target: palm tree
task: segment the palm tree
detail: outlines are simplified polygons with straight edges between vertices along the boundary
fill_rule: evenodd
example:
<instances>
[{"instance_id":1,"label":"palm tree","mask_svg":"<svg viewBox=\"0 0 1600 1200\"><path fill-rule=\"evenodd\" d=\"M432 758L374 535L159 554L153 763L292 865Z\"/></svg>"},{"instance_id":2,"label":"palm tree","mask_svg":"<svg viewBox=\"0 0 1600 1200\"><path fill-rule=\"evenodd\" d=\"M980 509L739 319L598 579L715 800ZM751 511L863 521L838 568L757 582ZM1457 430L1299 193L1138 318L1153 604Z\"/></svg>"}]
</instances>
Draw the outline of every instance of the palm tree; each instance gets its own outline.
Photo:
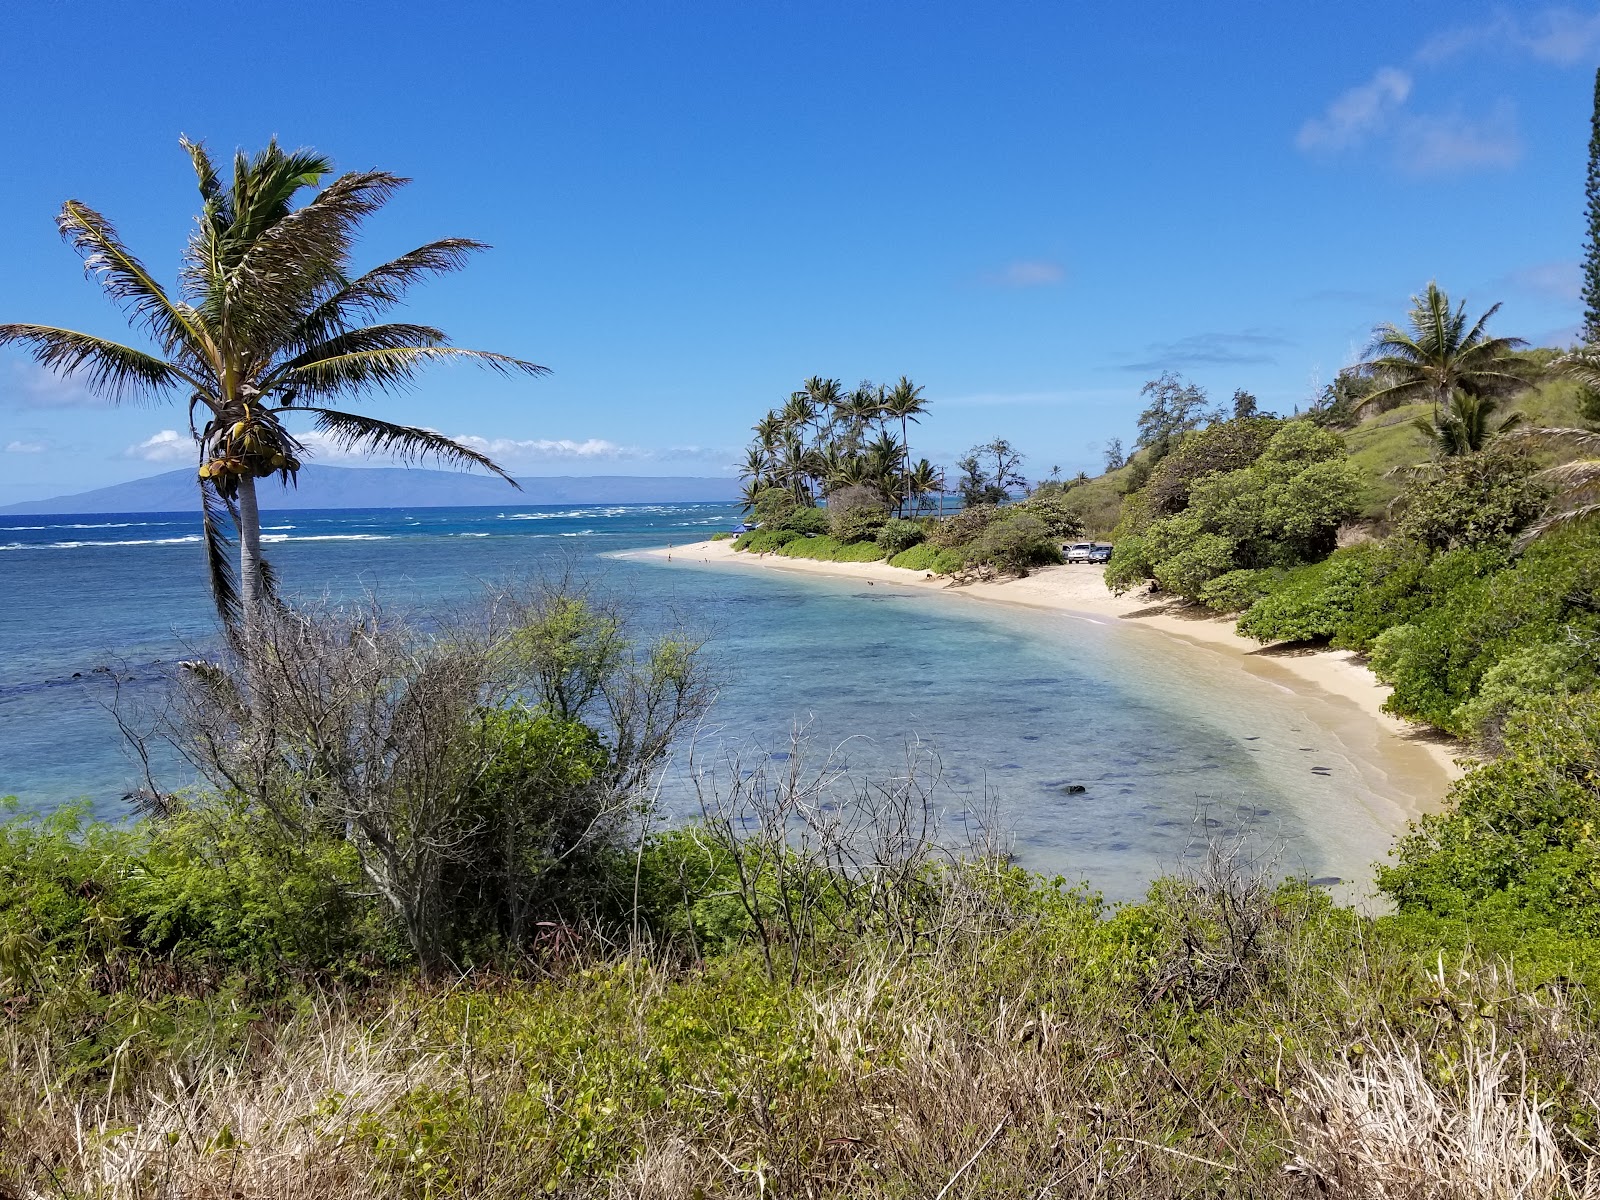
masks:
<instances>
[{"instance_id":1,"label":"palm tree","mask_svg":"<svg viewBox=\"0 0 1600 1200\"><path fill-rule=\"evenodd\" d=\"M198 476L213 597L226 626L252 617L272 594L272 576L261 555L256 480L275 475L286 485L294 480L308 449L284 421L303 412L335 445L395 456L405 463L430 458L452 466L485 468L517 484L488 457L440 434L328 406L342 397L402 388L431 362L460 357L502 372L545 373L546 368L513 357L451 346L443 331L417 323L365 323L398 303L410 286L427 276L459 269L483 244L462 238L436 240L357 276L351 270L351 248L362 223L407 180L373 170L340 175L299 208L294 199L332 171L331 161L310 151L283 152L274 141L253 157L236 154L231 184L225 186L203 145L183 139L198 181L203 206L183 257L178 294L169 293L127 248L108 219L79 200L66 201L56 222L111 298L122 304L160 349L154 353L76 331L35 324L0 324L0 346L19 343L47 368L79 378L114 403L127 399L168 399L185 391L200 462ZM230 521L239 543L239 573L233 572L224 520ZM201 429L194 428L197 409L207 417Z\"/></svg>"},{"instance_id":2,"label":"palm tree","mask_svg":"<svg viewBox=\"0 0 1600 1200\"><path fill-rule=\"evenodd\" d=\"M912 383L906 376L902 375L896 384L888 391L883 404L883 412L890 417L899 419L902 427L902 443L909 453L908 421L920 423L920 418L927 410L927 402L922 395L923 387Z\"/></svg>"},{"instance_id":3,"label":"palm tree","mask_svg":"<svg viewBox=\"0 0 1600 1200\"><path fill-rule=\"evenodd\" d=\"M1512 337L1490 338L1485 326L1502 305L1496 303L1468 328L1464 301L1452 312L1447 294L1431 281L1422 297L1413 297L1409 316L1410 334L1388 323L1376 327L1362 370L1386 380L1385 384L1361 399L1355 412L1380 411L1411 400L1431 399L1435 419L1457 389L1481 396L1525 386L1532 368L1514 352L1528 344L1523 339Z\"/></svg>"},{"instance_id":4,"label":"palm tree","mask_svg":"<svg viewBox=\"0 0 1600 1200\"><path fill-rule=\"evenodd\" d=\"M938 470L924 457L905 473L905 486L908 496L914 505L913 512L920 512L922 507L922 498L927 495L942 491L942 478Z\"/></svg>"},{"instance_id":5,"label":"palm tree","mask_svg":"<svg viewBox=\"0 0 1600 1200\"><path fill-rule=\"evenodd\" d=\"M1491 419L1499 407L1499 401L1491 396L1474 395L1458 390L1451 393L1448 408L1431 418L1419 416L1413 425L1434 443L1436 457L1459 457L1479 451L1494 438L1521 425L1525 418L1522 412L1511 412L1495 423Z\"/></svg>"}]
</instances>

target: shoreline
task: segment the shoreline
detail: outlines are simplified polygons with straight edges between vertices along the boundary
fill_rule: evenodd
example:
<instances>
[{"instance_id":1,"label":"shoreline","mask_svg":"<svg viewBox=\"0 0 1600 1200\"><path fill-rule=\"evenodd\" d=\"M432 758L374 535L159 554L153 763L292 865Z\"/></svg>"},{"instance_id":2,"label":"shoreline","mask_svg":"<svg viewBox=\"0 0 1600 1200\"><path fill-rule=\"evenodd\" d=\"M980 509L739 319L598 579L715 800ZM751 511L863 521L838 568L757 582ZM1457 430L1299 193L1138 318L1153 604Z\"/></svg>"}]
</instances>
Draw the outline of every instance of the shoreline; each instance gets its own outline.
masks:
<instances>
[{"instance_id":1,"label":"shoreline","mask_svg":"<svg viewBox=\"0 0 1600 1200\"><path fill-rule=\"evenodd\" d=\"M1119 621L1231 660L1232 665L1296 693L1309 689L1321 699L1331 699L1378 734L1375 752L1406 753L1415 794L1394 797L1400 820L1393 832L1402 832L1406 822L1440 809L1449 784L1463 775L1469 748L1448 735L1382 711L1391 690L1373 675L1354 652L1279 645L1264 647L1235 633L1232 619L1201 614L1172 602L1131 595L1115 596L1103 584L1103 567L1088 564L1048 566L1022 579L950 586L947 579L888 566L887 562L843 563L734 552L730 540L700 542L629 552L628 557L653 558L685 566L784 571L868 581L869 585L936 591L957 600L1004 604L1070 615L1104 624ZM1373 762L1381 772L1388 764Z\"/></svg>"}]
</instances>

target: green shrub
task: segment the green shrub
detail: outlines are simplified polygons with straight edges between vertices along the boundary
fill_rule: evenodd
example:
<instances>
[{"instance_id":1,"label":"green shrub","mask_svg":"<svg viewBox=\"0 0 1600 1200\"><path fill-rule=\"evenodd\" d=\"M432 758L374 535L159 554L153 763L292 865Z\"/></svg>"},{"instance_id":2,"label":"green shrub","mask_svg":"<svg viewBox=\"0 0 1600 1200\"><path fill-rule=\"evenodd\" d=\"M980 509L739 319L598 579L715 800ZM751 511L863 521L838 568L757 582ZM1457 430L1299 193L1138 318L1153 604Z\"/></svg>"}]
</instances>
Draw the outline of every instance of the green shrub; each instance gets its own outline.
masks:
<instances>
[{"instance_id":1,"label":"green shrub","mask_svg":"<svg viewBox=\"0 0 1600 1200\"><path fill-rule=\"evenodd\" d=\"M842 542L832 536L796 538L778 549L777 553L785 557L810 559L823 561L860 562L876 561L885 557L882 549L874 542Z\"/></svg>"},{"instance_id":2,"label":"green shrub","mask_svg":"<svg viewBox=\"0 0 1600 1200\"><path fill-rule=\"evenodd\" d=\"M1578 698L1537 697L1506 724L1504 757L1470 772L1452 787L1447 812L1423 817L1418 828L1398 844L1395 865L1379 871L1379 886L1407 913L1426 913L1476 926L1510 926L1521 930L1548 928L1590 939L1600 936L1600 775L1600 697L1591 694Z\"/></svg>"},{"instance_id":3,"label":"green shrub","mask_svg":"<svg viewBox=\"0 0 1600 1200\"><path fill-rule=\"evenodd\" d=\"M1048 535L1057 539L1072 539L1082 536L1085 527L1081 507L1068 490L1058 488L1048 491L1040 491L1014 506L1012 510L1026 513L1041 520Z\"/></svg>"},{"instance_id":4,"label":"green shrub","mask_svg":"<svg viewBox=\"0 0 1600 1200\"><path fill-rule=\"evenodd\" d=\"M807 505L795 508L789 516L780 523L782 528L790 529L804 536L815 536L828 533L830 526L829 512L825 509Z\"/></svg>"},{"instance_id":5,"label":"green shrub","mask_svg":"<svg viewBox=\"0 0 1600 1200\"><path fill-rule=\"evenodd\" d=\"M1536 476L1537 466L1527 454L1493 444L1479 453L1448 459L1433 465L1408 484L1397 501L1394 536L1438 550L1508 542L1543 512L1551 492Z\"/></svg>"},{"instance_id":6,"label":"green shrub","mask_svg":"<svg viewBox=\"0 0 1600 1200\"><path fill-rule=\"evenodd\" d=\"M1475 694L1453 713L1453 725L1493 753L1502 749L1502 731L1508 720L1526 710L1540 697L1565 696L1594 689L1597 681L1596 652L1600 643L1565 641L1553 643L1541 643L1513 651L1484 672Z\"/></svg>"},{"instance_id":7,"label":"green shrub","mask_svg":"<svg viewBox=\"0 0 1600 1200\"><path fill-rule=\"evenodd\" d=\"M788 529L767 529L763 528L740 535L734 543L734 550L756 553L772 552L801 537L796 531Z\"/></svg>"},{"instance_id":8,"label":"green shrub","mask_svg":"<svg viewBox=\"0 0 1600 1200\"><path fill-rule=\"evenodd\" d=\"M711 535L710 541L717 541L730 540L738 536L730 531L717 531Z\"/></svg>"},{"instance_id":9,"label":"green shrub","mask_svg":"<svg viewBox=\"0 0 1600 1200\"><path fill-rule=\"evenodd\" d=\"M0 975L17 976L53 959L68 961L92 950L99 955L144 955L193 966L224 966L270 976L286 970L348 971L407 958L404 943L364 889L353 846L339 837L304 839L288 835L271 819L233 800L199 797L176 804L168 817L119 827L93 821L79 807L44 816L13 815L0 826L0 950L24 939L32 946L25 963L14 954L0 956Z\"/></svg>"},{"instance_id":10,"label":"green shrub","mask_svg":"<svg viewBox=\"0 0 1600 1200\"><path fill-rule=\"evenodd\" d=\"M894 556L890 561L890 565L910 570L941 575L955 573L964 566L964 555L957 549L941 549L926 541Z\"/></svg>"},{"instance_id":11,"label":"green shrub","mask_svg":"<svg viewBox=\"0 0 1600 1200\"><path fill-rule=\"evenodd\" d=\"M1001 511L997 506L984 504L966 508L949 516L930 521L925 528L926 540L936 547L942 549L954 549L975 541Z\"/></svg>"},{"instance_id":12,"label":"green shrub","mask_svg":"<svg viewBox=\"0 0 1600 1200\"><path fill-rule=\"evenodd\" d=\"M921 543L924 537L922 526L918 522L896 518L888 520L877 534L876 543L887 555L892 557Z\"/></svg>"},{"instance_id":13,"label":"green shrub","mask_svg":"<svg viewBox=\"0 0 1600 1200\"><path fill-rule=\"evenodd\" d=\"M1261 570L1244 569L1230 572L1212 579L1200 588L1199 599L1202 604L1218 613L1235 613L1247 609L1270 592L1273 586L1282 576L1283 572L1269 569Z\"/></svg>"},{"instance_id":14,"label":"green shrub","mask_svg":"<svg viewBox=\"0 0 1600 1200\"><path fill-rule=\"evenodd\" d=\"M780 528L797 508L797 501L788 489L776 487L767 487L756 493L752 500L751 509L755 521L767 528Z\"/></svg>"},{"instance_id":15,"label":"green shrub","mask_svg":"<svg viewBox=\"0 0 1600 1200\"><path fill-rule=\"evenodd\" d=\"M988 566L999 572L1024 576L1036 565L1062 561L1062 552L1056 540L1049 533L1043 521L1031 514L1013 509L988 524L981 535L965 548L965 556L969 564Z\"/></svg>"},{"instance_id":16,"label":"green shrub","mask_svg":"<svg viewBox=\"0 0 1600 1200\"><path fill-rule=\"evenodd\" d=\"M1236 627L1239 634L1263 642L1324 640L1331 639L1340 628L1348 622L1364 589L1370 585L1372 559L1379 553L1374 543L1338 551L1325 561L1264 578L1265 592L1249 606Z\"/></svg>"},{"instance_id":17,"label":"green shrub","mask_svg":"<svg viewBox=\"0 0 1600 1200\"><path fill-rule=\"evenodd\" d=\"M1117 537L1104 574L1104 581L1109 589L1119 595L1144 585L1151 580L1154 570L1154 561L1146 538L1140 534L1124 533Z\"/></svg>"},{"instance_id":18,"label":"green shrub","mask_svg":"<svg viewBox=\"0 0 1600 1200\"><path fill-rule=\"evenodd\" d=\"M853 485L837 489L828 496L827 512L829 521L829 534L838 541L849 542L873 539L888 520L888 508L881 494L874 489L863 485Z\"/></svg>"}]
</instances>

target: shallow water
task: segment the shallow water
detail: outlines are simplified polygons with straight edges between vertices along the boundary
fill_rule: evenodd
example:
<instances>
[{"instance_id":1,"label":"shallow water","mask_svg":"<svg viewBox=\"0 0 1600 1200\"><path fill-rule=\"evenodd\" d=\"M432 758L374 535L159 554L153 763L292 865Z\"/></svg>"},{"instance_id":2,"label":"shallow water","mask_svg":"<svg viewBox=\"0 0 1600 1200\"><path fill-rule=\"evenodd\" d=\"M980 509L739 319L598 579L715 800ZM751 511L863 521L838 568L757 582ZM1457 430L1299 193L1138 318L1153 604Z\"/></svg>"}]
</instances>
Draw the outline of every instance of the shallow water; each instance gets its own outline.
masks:
<instances>
[{"instance_id":1,"label":"shallow water","mask_svg":"<svg viewBox=\"0 0 1600 1200\"><path fill-rule=\"evenodd\" d=\"M374 588L391 607L427 607L471 595L480 582L577 561L654 622L680 622L705 635L721 687L696 753L700 762L788 753L790 730L803 725L818 757L833 749L866 775L904 765L907 742L917 741L941 761L951 808L981 809L986 792L997 795L1018 858L1029 867L1088 881L1114 899L1132 896L1206 837L1251 831L1257 845L1275 848L1282 870L1359 879L1387 846L1395 820L1382 775L1359 740L1367 728L1336 702L1294 694L1268 670L1254 674L1172 638L1106 621L966 602L936 592L867 587L848 580L715 566L683 568L615 552L695 539L738 518L721 504L303 513L268 516L272 555L288 590L349 596ZM42 809L85 796L100 815L114 816L138 775L119 747L98 665L117 660L135 696L154 692L164 663L208 647L215 636L191 516L0 518L0 790ZM681 779L667 789L671 806L686 808Z\"/></svg>"}]
</instances>

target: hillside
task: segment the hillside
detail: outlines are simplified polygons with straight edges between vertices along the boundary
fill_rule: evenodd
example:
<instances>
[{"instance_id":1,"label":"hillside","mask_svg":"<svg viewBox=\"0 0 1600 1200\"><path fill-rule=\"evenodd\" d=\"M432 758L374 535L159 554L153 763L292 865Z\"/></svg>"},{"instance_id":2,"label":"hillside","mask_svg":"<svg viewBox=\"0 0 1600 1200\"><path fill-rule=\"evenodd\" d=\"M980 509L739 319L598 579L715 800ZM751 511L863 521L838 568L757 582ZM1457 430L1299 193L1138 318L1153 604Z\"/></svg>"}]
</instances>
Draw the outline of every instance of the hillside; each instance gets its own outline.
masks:
<instances>
[{"instance_id":1,"label":"hillside","mask_svg":"<svg viewBox=\"0 0 1600 1200\"><path fill-rule=\"evenodd\" d=\"M271 482L261 488L260 505L264 511L395 507L528 506L551 504L596 504L731 501L738 496L738 482L730 478L598 476L521 478L519 492L498 478L434 470L397 468L352 468L310 464L300 471L300 487L284 489ZM88 514L185 511L198 504L193 468L182 468L162 474L81 493L0 507L0 514Z\"/></svg>"}]
</instances>

